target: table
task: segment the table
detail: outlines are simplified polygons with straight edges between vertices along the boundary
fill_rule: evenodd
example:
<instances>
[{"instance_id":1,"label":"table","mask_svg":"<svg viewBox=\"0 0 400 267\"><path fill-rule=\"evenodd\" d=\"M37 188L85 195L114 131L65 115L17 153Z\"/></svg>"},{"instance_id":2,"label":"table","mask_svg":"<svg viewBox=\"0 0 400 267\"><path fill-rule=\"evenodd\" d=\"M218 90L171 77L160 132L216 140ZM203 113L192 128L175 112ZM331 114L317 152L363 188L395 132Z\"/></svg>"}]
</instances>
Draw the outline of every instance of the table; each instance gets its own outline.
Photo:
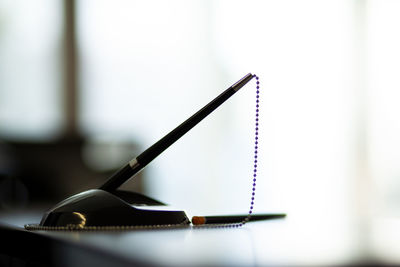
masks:
<instances>
[{"instance_id":1,"label":"table","mask_svg":"<svg viewBox=\"0 0 400 267\"><path fill-rule=\"evenodd\" d=\"M28 231L23 228L24 224L40 221L42 211L15 211L0 214L0 232L2 239L0 248L3 264L11 261L32 262L40 266L141 266L236 266L321 265L400 264L400 220L396 218L376 218L363 225L342 217L335 220L309 216L288 216L284 219L248 223L244 227L236 229L203 229L188 227L179 229L141 230L121 231L117 232L107 231L96 232L82 231L67 232L61 231ZM366 225L369 230L365 232Z\"/></svg>"}]
</instances>

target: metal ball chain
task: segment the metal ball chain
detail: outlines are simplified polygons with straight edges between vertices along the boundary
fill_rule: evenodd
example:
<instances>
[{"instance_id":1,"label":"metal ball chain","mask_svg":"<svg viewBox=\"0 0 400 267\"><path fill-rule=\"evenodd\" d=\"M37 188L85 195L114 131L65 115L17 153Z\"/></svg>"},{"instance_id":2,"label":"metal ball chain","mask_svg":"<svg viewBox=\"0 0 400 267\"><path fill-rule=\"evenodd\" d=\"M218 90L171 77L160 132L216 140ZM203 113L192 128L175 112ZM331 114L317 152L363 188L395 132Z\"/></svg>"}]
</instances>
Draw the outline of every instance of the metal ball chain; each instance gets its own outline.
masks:
<instances>
[{"instance_id":1,"label":"metal ball chain","mask_svg":"<svg viewBox=\"0 0 400 267\"><path fill-rule=\"evenodd\" d=\"M255 199L255 194L256 188L258 160L259 130L259 91L260 85L259 78L256 74L252 76L256 79L256 99L255 120L254 155L254 168L252 178L252 186L250 206L247 217L242 221L238 223L207 225L197 226L192 226L198 228L237 228L242 226L249 221L253 211ZM187 227L190 221L186 221L182 223L175 225L163 225L141 226L128 226L94 227L85 227L81 229L74 227L45 227L37 225L25 225L25 228L29 230L59 230L63 231L72 230L70 231L79 230L114 230L112 231L121 230L146 229L158 229L178 227Z\"/></svg>"}]
</instances>

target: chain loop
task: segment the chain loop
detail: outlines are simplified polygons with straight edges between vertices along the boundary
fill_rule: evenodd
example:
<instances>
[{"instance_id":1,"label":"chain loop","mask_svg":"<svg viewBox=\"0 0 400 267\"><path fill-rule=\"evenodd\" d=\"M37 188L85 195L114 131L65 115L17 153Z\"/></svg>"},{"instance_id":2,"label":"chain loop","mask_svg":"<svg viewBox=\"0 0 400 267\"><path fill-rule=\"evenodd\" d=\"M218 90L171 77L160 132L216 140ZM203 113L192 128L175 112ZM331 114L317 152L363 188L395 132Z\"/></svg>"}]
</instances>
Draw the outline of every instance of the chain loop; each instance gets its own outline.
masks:
<instances>
[{"instance_id":1,"label":"chain loop","mask_svg":"<svg viewBox=\"0 0 400 267\"><path fill-rule=\"evenodd\" d=\"M242 226L249 221L253 211L255 200L255 196L257 176L258 159L259 137L259 102L260 104L259 95L260 84L258 75L252 75L256 80L256 98L255 121L254 151L254 166L252 178L252 186L250 206L247 216L243 221L237 223L219 224L210 224L192 226L195 228L237 228ZM59 230L63 231L72 230L87 230L91 231L96 230L123 230L146 229L155 229L178 228L187 227L191 223L188 221L182 222L184 223L173 225L161 225L139 226L111 226L101 227L92 226L94 227L75 228L67 226L68 227L48 227L40 226L36 224L31 224L25 225L25 228L29 230Z\"/></svg>"}]
</instances>

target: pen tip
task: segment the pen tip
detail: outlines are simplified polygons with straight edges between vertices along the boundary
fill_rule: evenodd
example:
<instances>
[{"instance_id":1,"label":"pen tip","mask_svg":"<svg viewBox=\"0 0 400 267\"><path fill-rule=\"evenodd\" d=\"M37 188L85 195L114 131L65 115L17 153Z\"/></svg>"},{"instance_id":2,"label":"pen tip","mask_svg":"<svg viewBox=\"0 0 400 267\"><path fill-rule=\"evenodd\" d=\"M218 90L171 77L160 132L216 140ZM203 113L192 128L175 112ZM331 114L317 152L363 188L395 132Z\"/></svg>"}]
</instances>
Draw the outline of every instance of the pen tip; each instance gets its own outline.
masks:
<instances>
[{"instance_id":1,"label":"pen tip","mask_svg":"<svg viewBox=\"0 0 400 267\"><path fill-rule=\"evenodd\" d=\"M205 217L201 216L193 216L192 219L192 224L195 225L201 225L205 224L206 220Z\"/></svg>"},{"instance_id":2,"label":"pen tip","mask_svg":"<svg viewBox=\"0 0 400 267\"><path fill-rule=\"evenodd\" d=\"M241 88L254 77L256 76L250 73L249 73L246 75L241 79L233 85L232 84L232 88L236 91L237 91Z\"/></svg>"}]
</instances>

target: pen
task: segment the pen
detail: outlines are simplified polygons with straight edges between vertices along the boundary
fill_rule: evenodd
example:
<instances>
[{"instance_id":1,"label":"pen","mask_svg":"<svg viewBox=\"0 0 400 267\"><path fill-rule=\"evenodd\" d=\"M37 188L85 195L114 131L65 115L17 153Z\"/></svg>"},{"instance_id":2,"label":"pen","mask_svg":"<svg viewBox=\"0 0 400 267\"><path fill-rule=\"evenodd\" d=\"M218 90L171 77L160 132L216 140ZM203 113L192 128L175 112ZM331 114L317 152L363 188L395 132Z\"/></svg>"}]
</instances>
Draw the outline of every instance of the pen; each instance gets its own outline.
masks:
<instances>
[{"instance_id":1,"label":"pen","mask_svg":"<svg viewBox=\"0 0 400 267\"><path fill-rule=\"evenodd\" d=\"M205 106L181 124L169 133L128 163L109 178L100 188L101 189L110 192L114 191L121 185L140 171L149 163L171 145L185 134L218 107L234 94L254 77L250 72L244 77L227 89Z\"/></svg>"},{"instance_id":2,"label":"pen","mask_svg":"<svg viewBox=\"0 0 400 267\"><path fill-rule=\"evenodd\" d=\"M192 221L193 225L217 224L239 223L246 219L248 215L228 215L226 216L194 216L192 217ZM281 214L277 213L279 214L259 214L251 215L249 219L249 221L253 221L264 220L282 218L286 217L286 214Z\"/></svg>"}]
</instances>

